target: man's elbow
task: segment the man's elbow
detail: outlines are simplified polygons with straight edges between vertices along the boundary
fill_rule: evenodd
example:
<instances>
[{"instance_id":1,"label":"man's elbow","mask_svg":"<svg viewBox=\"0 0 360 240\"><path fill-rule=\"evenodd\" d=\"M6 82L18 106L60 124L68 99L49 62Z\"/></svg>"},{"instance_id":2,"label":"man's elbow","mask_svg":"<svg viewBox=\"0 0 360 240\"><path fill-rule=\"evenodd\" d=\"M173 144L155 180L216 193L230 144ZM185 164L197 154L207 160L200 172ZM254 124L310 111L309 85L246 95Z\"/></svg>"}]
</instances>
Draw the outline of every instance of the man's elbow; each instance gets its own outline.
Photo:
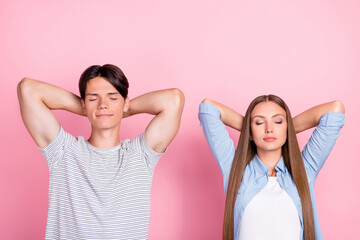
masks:
<instances>
[{"instance_id":1,"label":"man's elbow","mask_svg":"<svg viewBox=\"0 0 360 240\"><path fill-rule=\"evenodd\" d=\"M175 108L182 110L184 106L185 102L185 96L183 92L179 89L177 88L173 88L172 90L171 88L172 102L171 100L173 107L177 107Z\"/></svg>"},{"instance_id":2,"label":"man's elbow","mask_svg":"<svg viewBox=\"0 0 360 240\"><path fill-rule=\"evenodd\" d=\"M345 109L344 106L341 101L337 100L336 100L332 102L332 112L338 112L345 113Z\"/></svg>"},{"instance_id":3,"label":"man's elbow","mask_svg":"<svg viewBox=\"0 0 360 240\"><path fill-rule=\"evenodd\" d=\"M29 78L25 77L18 83L17 87L17 91L18 97L19 98L23 96L30 91L31 87L31 81L33 81Z\"/></svg>"}]
</instances>

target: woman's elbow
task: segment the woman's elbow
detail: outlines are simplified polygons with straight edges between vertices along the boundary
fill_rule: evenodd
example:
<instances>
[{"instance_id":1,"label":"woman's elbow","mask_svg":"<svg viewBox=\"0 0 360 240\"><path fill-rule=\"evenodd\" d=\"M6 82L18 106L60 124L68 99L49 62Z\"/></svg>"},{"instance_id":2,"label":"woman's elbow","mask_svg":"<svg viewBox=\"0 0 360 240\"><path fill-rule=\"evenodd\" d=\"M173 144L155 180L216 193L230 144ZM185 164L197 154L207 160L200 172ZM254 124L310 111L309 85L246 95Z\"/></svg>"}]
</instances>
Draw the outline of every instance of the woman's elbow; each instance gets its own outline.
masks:
<instances>
[{"instance_id":1,"label":"woman's elbow","mask_svg":"<svg viewBox=\"0 0 360 240\"><path fill-rule=\"evenodd\" d=\"M343 103L341 101L337 100L336 100L332 102L332 112L338 112L345 113L345 109Z\"/></svg>"},{"instance_id":2,"label":"woman's elbow","mask_svg":"<svg viewBox=\"0 0 360 240\"><path fill-rule=\"evenodd\" d=\"M207 103L211 104L212 100L208 98L206 98L202 100L202 103Z\"/></svg>"}]
</instances>

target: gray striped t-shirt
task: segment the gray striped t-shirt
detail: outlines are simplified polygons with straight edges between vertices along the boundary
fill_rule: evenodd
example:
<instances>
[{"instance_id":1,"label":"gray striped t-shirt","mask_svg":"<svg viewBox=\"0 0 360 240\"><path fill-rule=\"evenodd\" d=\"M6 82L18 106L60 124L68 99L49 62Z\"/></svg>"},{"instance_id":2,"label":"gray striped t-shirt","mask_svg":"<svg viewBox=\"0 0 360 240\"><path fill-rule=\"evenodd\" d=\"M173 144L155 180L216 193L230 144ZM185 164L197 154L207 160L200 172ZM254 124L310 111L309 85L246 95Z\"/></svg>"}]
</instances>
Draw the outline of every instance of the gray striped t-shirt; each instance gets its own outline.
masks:
<instances>
[{"instance_id":1,"label":"gray striped t-shirt","mask_svg":"<svg viewBox=\"0 0 360 240\"><path fill-rule=\"evenodd\" d=\"M155 165L162 154L157 153L148 146L145 140L144 133L131 140L125 140L117 146L106 149L97 148L91 145L81 136L77 138L64 131L61 127L57 137L41 151L47 161L49 169L49 205L46 232L46 239L147 239L150 214L150 194L154 169Z\"/></svg>"}]
</instances>

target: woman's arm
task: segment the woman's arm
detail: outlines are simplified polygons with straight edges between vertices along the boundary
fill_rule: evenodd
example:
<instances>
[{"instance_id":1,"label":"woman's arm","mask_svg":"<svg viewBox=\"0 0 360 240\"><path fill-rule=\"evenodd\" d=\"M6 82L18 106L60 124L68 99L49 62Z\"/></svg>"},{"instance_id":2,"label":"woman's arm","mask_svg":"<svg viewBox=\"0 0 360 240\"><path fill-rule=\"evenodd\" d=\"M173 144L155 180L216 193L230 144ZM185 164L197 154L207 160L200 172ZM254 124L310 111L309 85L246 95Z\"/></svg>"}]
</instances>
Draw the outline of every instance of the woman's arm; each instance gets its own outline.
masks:
<instances>
[{"instance_id":1,"label":"woman's arm","mask_svg":"<svg viewBox=\"0 0 360 240\"><path fill-rule=\"evenodd\" d=\"M43 148L49 144L57 135L60 129L60 125L54 115L50 110L55 109L63 109L83 116L83 111L80 98L74 94L66 90L47 83L28 78L24 78L18 83L17 91L21 114L24 123L30 134L36 143L38 147Z\"/></svg>"},{"instance_id":2,"label":"woman's arm","mask_svg":"<svg viewBox=\"0 0 360 240\"><path fill-rule=\"evenodd\" d=\"M343 105L340 101L336 100L334 101L318 105L307 110L293 118L294 125L296 133L298 133L304 131L313 127L317 126L319 122L322 115L326 113L333 112L338 112L345 113L345 110Z\"/></svg>"},{"instance_id":3,"label":"woman's arm","mask_svg":"<svg viewBox=\"0 0 360 240\"><path fill-rule=\"evenodd\" d=\"M241 131L243 116L234 110L222 104L207 98L201 102L210 104L218 108L220 112L220 117L224 124L230 127L239 131Z\"/></svg>"},{"instance_id":4,"label":"woman's arm","mask_svg":"<svg viewBox=\"0 0 360 240\"><path fill-rule=\"evenodd\" d=\"M199 113L198 115L203 132L211 151L219 166L222 173L223 178L224 188L226 191L233 159L235 154L235 148L234 144L227 131L225 122L231 127L240 130L241 126L242 116L237 113L233 110L223 105L209 99L204 99L199 107Z\"/></svg>"},{"instance_id":5,"label":"woman's arm","mask_svg":"<svg viewBox=\"0 0 360 240\"><path fill-rule=\"evenodd\" d=\"M309 181L314 184L316 178L333 148L344 124L345 117L344 112L345 112L343 104L339 101L328 102L314 107L308 110L296 117L296 123L295 127L297 132L316 126L302 152L302 156Z\"/></svg>"}]
</instances>

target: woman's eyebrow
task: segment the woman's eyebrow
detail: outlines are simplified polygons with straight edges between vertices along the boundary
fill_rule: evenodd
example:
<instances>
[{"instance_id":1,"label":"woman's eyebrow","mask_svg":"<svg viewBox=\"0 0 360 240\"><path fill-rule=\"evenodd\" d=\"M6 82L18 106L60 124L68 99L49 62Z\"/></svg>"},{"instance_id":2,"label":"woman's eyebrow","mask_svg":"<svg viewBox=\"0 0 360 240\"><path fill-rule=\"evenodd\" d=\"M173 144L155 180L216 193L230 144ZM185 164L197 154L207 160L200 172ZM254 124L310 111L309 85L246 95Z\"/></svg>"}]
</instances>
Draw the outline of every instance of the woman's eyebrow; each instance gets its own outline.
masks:
<instances>
[{"instance_id":1,"label":"woman's eyebrow","mask_svg":"<svg viewBox=\"0 0 360 240\"><path fill-rule=\"evenodd\" d=\"M280 114L276 114L271 117L273 118L279 116L281 116L285 118L285 116L284 115L279 113Z\"/></svg>"},{"instance_id":2,"label":"woman's eyebrow","mask_svg":"<svg viewBox=\"0 0 360 240\"><path fill-rule=\"evenodd\" d=\"M285 116L284 115L279 113L280 114L276 114L271 117L273 118L279 116L281 116L285 118ZM260 115L256 115L252 118L256 118L257 117L265 119L265 116Z\"/></svg>"}]
</instances>

